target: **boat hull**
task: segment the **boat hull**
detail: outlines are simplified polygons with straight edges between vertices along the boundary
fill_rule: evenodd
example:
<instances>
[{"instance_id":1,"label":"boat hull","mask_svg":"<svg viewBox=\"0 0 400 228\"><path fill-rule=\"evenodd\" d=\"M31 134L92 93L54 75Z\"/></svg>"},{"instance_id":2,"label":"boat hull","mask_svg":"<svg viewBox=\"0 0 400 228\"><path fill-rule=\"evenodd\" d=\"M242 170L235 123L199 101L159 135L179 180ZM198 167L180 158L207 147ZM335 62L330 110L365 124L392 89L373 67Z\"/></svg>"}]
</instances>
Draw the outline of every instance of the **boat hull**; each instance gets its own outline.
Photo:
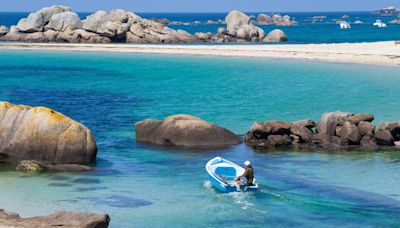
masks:
<instances>
[{"instance_id":1,"label":"boat hull","mask_svg":"<svg viewBox=\"0 0 400 228\"><path fill-rule=\"evenodd\" d=\"M258 185L256 182L254 185L250 186L243 186L239 187L232 184L232 182L234 178L238 173L236 173L233 177L231 172L229 176L228 176L230 184L226 183L229 181L223 181L216 176L218 175L214 172L219 168L225 172L230 171L232 171L232 169L236 169L239 172L243 173L244 169L241 167L231 162L221 158L217 157L209 161L206 166L206 169L208 173L208 178L214 188L215 188L219 191L224 193L235 192L254 192L258 191ZM215 166L212 169L211 166ZM225 173L223 174L227 174L229 173Z\"/></svg>"}]
</instances>

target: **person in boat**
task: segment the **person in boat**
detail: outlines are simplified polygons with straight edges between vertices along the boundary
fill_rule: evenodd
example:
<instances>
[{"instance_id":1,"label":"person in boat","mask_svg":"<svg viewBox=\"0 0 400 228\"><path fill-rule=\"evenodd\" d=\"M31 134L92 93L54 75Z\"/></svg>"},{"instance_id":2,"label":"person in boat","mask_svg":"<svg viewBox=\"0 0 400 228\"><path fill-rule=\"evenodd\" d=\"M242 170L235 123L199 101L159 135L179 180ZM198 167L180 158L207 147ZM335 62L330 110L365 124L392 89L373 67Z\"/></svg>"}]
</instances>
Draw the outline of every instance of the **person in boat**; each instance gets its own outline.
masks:
<instances>
[{"instance_id":1,"label":"person in boat","mask_svg":"<svg viewBox=\"0 0 400 228\"><path fill-rule=\"evenodd\" d=\"M235 178L235 182L236 181L238 185L243 186L251 186L253 185L254 173L253 168L250 161L246 161L244 162L245 168L245 172L241 175Z\"/></svg>"}]
</instances>

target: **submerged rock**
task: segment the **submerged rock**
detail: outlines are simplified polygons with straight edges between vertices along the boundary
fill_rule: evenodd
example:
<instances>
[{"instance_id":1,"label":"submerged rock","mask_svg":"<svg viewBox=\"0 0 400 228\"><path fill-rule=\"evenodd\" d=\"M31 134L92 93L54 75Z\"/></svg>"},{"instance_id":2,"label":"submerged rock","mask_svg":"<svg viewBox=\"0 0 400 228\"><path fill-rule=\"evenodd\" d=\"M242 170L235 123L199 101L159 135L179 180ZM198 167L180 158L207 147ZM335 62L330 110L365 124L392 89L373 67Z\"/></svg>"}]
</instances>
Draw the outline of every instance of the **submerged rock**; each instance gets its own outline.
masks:
<instances>
[{"instance_id":1,"label":"submerged rock","mask_svg":"<svg viewBox=\"0 0 400 228\"><path fill-rule=\"evenodd\" d=\"M64 211L56 212L46 216L39 216L28 218L22 218L16 213L7 211L3 209L0 209L0 226L3 227L62 227L97 228L107 228L110 222L110 218L108 214L100 214L80 212L70 212Z\"/></svg>"},{"instance_id":2,"label":"submerged rock","mask_svg":"<svg viewBox=\"0 0 400 228\"><path fill-rule=\"evenodd\" d=\"M288 37L286 35L283 31L279 29L276 29L267 34L269 35L267 35L262 41L265 42L283 42L288 41Z\"/></svg>"},{"instance_id":3,"label":"submerged rock","mask_svg":"<svg viewBox=\"0 0 400 228\"><path fill-rule=\"evenodd\" d=\"M26 172L40 172L44 170L44 169L43 165L36 161L28 160L24 160L19 163L16 168L17 171Z\"/></svg>"},{"instance_id":4,"label":"submerged rock","mask_svg":"<svg viewBox=\"0 0 400 228\"><path fill-rule=\"evenodd\" d=\"M174 115L162 120L146 120L136 123L136 139L138 142L149 143L160 145L173 146L196 147L215 147L236 145L242 142L238 136L226 129L210 123L191 115Z\"/></svg>"},{"instance_id":5,"label":"submerged rock","mask_svg":"<svg viewBox=\"0 0 400 228\"><path fill-rule=\"evenodd\" d=\"M0 102L0 154L6 157L6 159L14 162L18 162L24 160L35 160L44 164L86 164L95 160L97 151L96 143L90 130L81 124L51 109L43 107L31 107L23 105L14 105L7 102Z\"/></svg>"}]
</instances>

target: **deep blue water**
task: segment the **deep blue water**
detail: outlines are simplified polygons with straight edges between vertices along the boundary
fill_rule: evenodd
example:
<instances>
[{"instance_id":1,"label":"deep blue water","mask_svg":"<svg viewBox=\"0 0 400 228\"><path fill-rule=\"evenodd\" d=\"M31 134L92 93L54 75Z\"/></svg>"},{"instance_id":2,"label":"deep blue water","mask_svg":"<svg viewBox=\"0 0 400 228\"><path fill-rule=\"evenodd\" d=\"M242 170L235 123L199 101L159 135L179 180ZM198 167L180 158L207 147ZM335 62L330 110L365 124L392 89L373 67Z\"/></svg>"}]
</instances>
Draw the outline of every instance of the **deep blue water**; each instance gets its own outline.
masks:
<instances>
[{"instance_id":1,"label":"deep blue water","mask_svg":"<svg viewBox=\"0 0 400 228\"><path fill-rule=\"evenodd\" d=\"M381 19L384 23L396 19L395 17L384 17L367 12L323 12L301 13L289 12L291 13L281 13L282 15L287 14L295 18L299 22L299 26L285 27L269 25L260 26L267 32L277 28L283 29L290 39L290 43L322 43L345 42L370 42L377 41L400 40L400 25L392 24L388 24L388 28L376 28L371 25L377 19ZM138 13L138 15L147 18L167 18L171 21L192 22L196 21L205 22L209 19L216 20L225 18L226 13ZM218 27L225 25L208 25L202 24L200 25L170 25L171 28L178 29L183 29L192 33L199 32L216 32ZM26 17L29 13L8 13L0 12L0 24L10 26L17 23L20 18ZM339 25L335 24L335 20L341 20L342 15L347 15L351 17L345 20L349 22L354 22L359 20L365 24L353 24L352 29L346 30L340 30ZM324 20L313 23L311 17L324 15L328 17ZM79 13L83 20L89 13ZM253 13L251 12L247 14L256 16L260 13Z\"/></svg>"},{"instance_id":2,"label":"deep blue water","mask_svg":"<svg viewBox=\"0 0 400 228\"><path fill-rule=\"evenodd\" d=\"M192 114L241 134L247 131L254 121L277 119L289 121L307 118L318 119L322 112L336 110L374 113L378 122L400 120L400 68L366 65L242 58L146 55L110 53L13 51L1 50L0 55L0 99L19 104L48 106L81 122L91 129L97 141L99 151L95 171L84 173L26 175L0 167L0 206L27 216L39 215L58 210L108 212L112 219L111 227L219 227L223 226L244 227L400 227L400 151L358 152L265 151L253 149L243 145L217 150L196 151L144 145L135 143L134 123L145 118L160 118L179 113ZM253 194L224 194L216 192L209 184L204 166L207 161L216 156L222 156L239 163L250 159L254 165L256 178L260 184L260 192Z\"/></svg>"}]
</instances>

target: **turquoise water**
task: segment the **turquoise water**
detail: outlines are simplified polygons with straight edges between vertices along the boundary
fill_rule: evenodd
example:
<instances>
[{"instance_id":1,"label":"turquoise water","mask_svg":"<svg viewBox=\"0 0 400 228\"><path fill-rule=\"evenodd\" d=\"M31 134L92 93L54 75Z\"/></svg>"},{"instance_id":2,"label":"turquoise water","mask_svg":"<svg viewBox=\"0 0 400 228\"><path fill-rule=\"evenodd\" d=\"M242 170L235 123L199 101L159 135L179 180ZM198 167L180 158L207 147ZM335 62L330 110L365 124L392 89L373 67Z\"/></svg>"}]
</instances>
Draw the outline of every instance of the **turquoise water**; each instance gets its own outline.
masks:
<instances>
[{"instance_id":1,"label":"turquoise water","mask_svg":"<svg viewBox=\"0 0 400 228\"><path fill-rule=\"evenodd\" d=\"M112 219L111 227L202 227L233 226L237 227L294 226L332 227L340 225L353 227L400 226L400 152L392 151L361 153L357 152L340 152L334 153L299 151L272 151L254 150L243 145L219 150L194 151L135 144L134 123L145 118L163 118L171 114L184 113L195 115L228 128L241 135L255 122L271 119L294 120L311 117L317 120L323 111L372 112L378 120L400 120L399 98L400 94L400 68L362 65L263 59L122 54L116 53L47 52L27 51L0 51L0 100L31 105L41 105L53 108L83 123L93 131L99 147L99 152L95 171L86 173L27 175L1 168L0 173L0 207L29 216L44 214L57 210L108 212ZM253 162L261 190L254 194L240 193L228 194L217 193L209 184L204 166L207 161L216 156L222 156L239 163L248 159Z\"/></svg>"}]
</instances>

